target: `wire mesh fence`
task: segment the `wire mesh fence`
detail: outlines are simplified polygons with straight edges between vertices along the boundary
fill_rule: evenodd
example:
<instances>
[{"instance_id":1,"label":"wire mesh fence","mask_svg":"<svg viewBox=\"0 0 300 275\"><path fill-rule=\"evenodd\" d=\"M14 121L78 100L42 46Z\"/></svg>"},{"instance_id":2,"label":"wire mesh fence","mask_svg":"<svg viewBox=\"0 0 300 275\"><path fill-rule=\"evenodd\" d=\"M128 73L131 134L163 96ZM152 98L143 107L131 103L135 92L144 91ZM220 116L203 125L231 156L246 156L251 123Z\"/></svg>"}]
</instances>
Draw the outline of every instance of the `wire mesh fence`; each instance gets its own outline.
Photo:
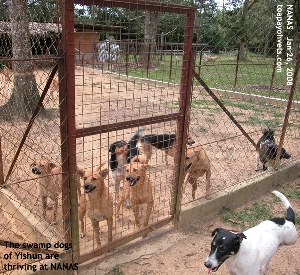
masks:
<instances>
[{"instance_id":1,"label":"wire mesh fence","mask_svg":"<svg viewBox=\"0 0 300 275\"><path fill-rule=\"evenodd\" d=\"M281 165L286 165L298 159L299 121L299 88L296 84L299 55L299 39L297 35L297 16L289 17L291 10L288 2L271 5L269 1L250 4L246 1L220 5L214 1L201 1L192 5L172 5L161 2L111 1L78 1L64 5L39 1L13 7L7 6L0 24L1 63L0 86L1 144L0 148L1 212L1 251L2 271L11 274L23 272L21 265L27 270L42 270L42 265L56 271L60 267L49 262L55 260L73 270L78 269L78 265L100 254L146 234L177 219L181 205L200 199L210 199L216 193L240 182L264 173L261 159L257 170L257 143L266 127L275 130L273 148L284 147L288 155L282 156ZM281 28L280 48L278 44L279 18L286 23ZM16 244L24 245L23 250L17 249ZM266 172L277 172L271 166ZM18 51L18 47L25 48L23 52Z\"/></svg>"}]
</instances>

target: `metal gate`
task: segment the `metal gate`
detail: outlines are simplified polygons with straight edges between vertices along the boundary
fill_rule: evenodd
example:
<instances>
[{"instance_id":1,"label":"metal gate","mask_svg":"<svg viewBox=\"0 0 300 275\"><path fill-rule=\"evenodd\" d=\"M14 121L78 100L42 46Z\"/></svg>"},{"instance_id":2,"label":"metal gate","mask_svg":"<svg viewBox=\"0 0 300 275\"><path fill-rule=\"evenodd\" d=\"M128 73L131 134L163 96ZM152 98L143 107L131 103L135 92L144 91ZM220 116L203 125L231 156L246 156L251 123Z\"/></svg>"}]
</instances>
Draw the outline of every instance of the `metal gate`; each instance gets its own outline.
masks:
<instances>
[{"instance_id":1,"label":"metal gate","mask_svg":"<svg viewBox=\"0 0 300 275\"><path fill-rule=\"evenodd\" d=\"M191 98L192 72L193 65L192 46L195 8L152 2L148 1L140 2L130 1L79 1L71 2L66 0L63 10L63 26L61 58L59 65L60 90L66 92L66 99L62 101L61 127L62 139L62 159L67 161L62 163L63 174L70 183L70 191L67 185L63 189L63 216L67 217L64 223L65 240L72 243L72 255L74 263L82 263L94 257L119 246L173 221L178 222L180 203L179 193L183 171L179 169L183 164L184 144L187 139L189 122L189 109ZM84 170L94 170L96 166L103 162L109 164L109 146L114 142L121 140L128 142L139 126L145 126L147 134L169 132L176 133L176 150L173 165L165 176L163 164L153 167L154 157L151 158L150 175L154 191L154 217L150 219L148 226L139 230L134 228L132 211L123 207L121 218L116 215L114 206L112 242L106 241L107 231L106 222L100 226L102 247L96 246L93 237L94 233L86 220L86 231L88 236L79 240L78 217L78 207L76 185L76 172L78 167ZM140 43L137 38L128 33L128 39L121 38L113 44L121 48L121 58L113 59L112 46L105 49L105 45L112 43L109 37L101 44L97 38L87 41L87 37L91 34L87 28L83 27L79 41L74 30L74 8L84 9L87 4L93 8L104 7L112 11L116 8L120 8L130 11L134 10L152 13L157 17L167 14L176 15L182 19L185 25L185 32L183 44L181 51L182 61L176 65L182 67L179 85L170 86L160 82L134 78L129 77L128 72L132 66L143 67L148 73L150 67L155 67L155 62L162 62L151 58L151 42L145 46L145 41ZM89 54L83 53L83 47L88 47L89 42L96 50ZM109 175L108 184L109 193L113 194L113 180ZM123 66L123 73L114 74L114 66ZM138 64L146 56L145 64ZM81 69L75 68L80 61ZM136 49L134 53L130 52L131 47ZM95 22L92 26L95 32L96 27ZM174 58L171 52L169 57ZM135 59L138 54L139 61Z\"/></svg>"}]
</instances>

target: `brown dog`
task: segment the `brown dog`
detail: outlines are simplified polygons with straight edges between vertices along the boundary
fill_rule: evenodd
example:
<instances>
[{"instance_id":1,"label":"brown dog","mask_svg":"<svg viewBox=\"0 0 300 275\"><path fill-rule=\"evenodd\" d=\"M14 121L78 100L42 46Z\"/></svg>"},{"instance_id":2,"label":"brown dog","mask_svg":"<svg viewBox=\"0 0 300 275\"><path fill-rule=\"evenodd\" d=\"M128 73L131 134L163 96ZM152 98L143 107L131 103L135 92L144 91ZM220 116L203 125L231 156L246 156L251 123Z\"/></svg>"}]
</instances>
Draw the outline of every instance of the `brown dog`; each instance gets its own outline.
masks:
<instances>
[{"instance_id":1,"label":"brown dog","mask_svg":"<svg viewBox=\"0 0 300 275\"><path fill-rule=\"evenodd\" d=\"M85 213L90 218L93 228L97 245L97 246L101 246L99 231L99 222L105 219L107 220L108 230L108 241L111 242L112 240L113 216L113 200L112 196L109 192L107 187L104 182L104 180L107 176L109 172L108 168L100 169L105 163L101 163L95 170L91 171L82 171L78 172L84 180L84 194L80 198L79 212L80 230L80 236L82 239L85 235L84 228L84 219Z\"/></svg>"},{"instance_id":2,"label":"brown dog","mask_svg":"<svg viewBox=\"0 0 300 275\"><path fill-rule=\"evenodd\" d=\"M54 207L53 222L50 224L56 224L57 213L59 196L61 192L62 188L62 171L61 167L57 167L54 163L48 160L42 156L40 160L31 164L32 169L32 173L33 173L39 176L39 187L38 185L40 197L42 198L42 204L43 216L46 220L46 210L52 209L47 206L47 197L54 201ZM80 188L81 186L80 179L78 176L76 183L77 193L80 198Z\"/></svg>"},{"instance_id":3,"label":"brown dog","mask_svg":"<svg viewBox=\"0 0 300 275\"><path fill-rule=\"evenodd\" d=\"M31 164L32 169L32 173L33 173L39 176L39 184L38 186L39 190L39 194L42 200L42 204L43 216L46 220L46 215L47 205L47 197L54 201L54 205L53 222L50 224L56 224L57 213L58 205L58 199L61 192L62 186L62 179L61 168L56 166L55 164L42 157L40 161Z\"/></svg>"},{"instance_id":4,"label":"brown dog","mask_svg":"<svg viewBox=\"0 0 300 275\"><path fill-rule=\"evenodd\" d=\"M128 191L130 194L130 198L131 204L134 214L136 226L136 229L139 230L141 226L140 227L139 212L139 206L142 204L147 203L146 217L144 218L143 227L145 227L148 225L150 214L151 214L154 202L152 190L152 184L150 180L146 174L146 168L150 165L137 162L132 162L132 163L125 165L126 175L126 183L124 184L124 188L116 209L116 214L119 214L120 207L125 200L128 196Z\"/></svg>"},{"instance_id":5,"label":"brown dog","mask_svg":"<svg viewBox=\"0 0 300 275\"><path fill-rule=\"evenodd\" d=\"M185 170L186 172L184 182L182 186L182 190L184 194L185 190L188 181L192 184L192 198L195 199L195 194L197 187L197 178L202 177L205 173L206 175L206 189L205 198L207 199L211 199L210 195L211 181L210 182L211 176L211 164L206 152L202 146L198 146L191 148L187 149L186 156L186 165Z\"/></svg>"}]
</instances>

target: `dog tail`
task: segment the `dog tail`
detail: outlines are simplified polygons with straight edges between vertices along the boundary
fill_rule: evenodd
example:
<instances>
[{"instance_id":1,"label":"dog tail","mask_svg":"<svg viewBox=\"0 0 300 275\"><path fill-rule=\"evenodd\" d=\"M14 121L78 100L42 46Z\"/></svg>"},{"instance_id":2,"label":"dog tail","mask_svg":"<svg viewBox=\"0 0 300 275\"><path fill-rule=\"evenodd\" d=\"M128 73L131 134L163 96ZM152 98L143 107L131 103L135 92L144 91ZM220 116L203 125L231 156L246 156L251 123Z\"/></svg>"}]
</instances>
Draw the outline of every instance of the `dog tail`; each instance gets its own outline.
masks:
<instances>
[{"instance_id":1,"label":"dog tail","mask_svg":"<svg viewBox=\"0 0 300 275\"><path fill-rule=\"evenodd\" d=\"M127 163L130 163L131 159L135 156L138 155L138 150L137 146L138 140L142 137L143 133L144 132L146 127L144 126L140 126L137 131L132 137L128 143L127 146L128 152Z\"/></svg>"},{"instance_id":2,"label":"dog tail","mask_svg":"<svg viewBox=\"0 0 300 275\"><path fill-rule=\"evenodd\" d=\"M286 220L287 220L294 223L292 224L295 224L295 214L293 209L290 203L286 197L281 193L278 191L275 190L271 192L278 197L282 202L286 208L287 209L287 213Z\"/></svg>"}]
</instances>

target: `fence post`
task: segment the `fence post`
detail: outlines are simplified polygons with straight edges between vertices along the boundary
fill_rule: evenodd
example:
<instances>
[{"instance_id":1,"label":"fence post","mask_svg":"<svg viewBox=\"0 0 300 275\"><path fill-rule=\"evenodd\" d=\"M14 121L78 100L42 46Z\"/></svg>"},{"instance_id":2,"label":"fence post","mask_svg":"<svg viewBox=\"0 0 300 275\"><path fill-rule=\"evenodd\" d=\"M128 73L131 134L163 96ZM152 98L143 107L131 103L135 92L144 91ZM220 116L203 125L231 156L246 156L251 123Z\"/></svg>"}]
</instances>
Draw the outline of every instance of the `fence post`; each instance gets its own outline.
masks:
<instances>
[{"instance_id":1,"label":"fence post","mask_svg":"<svg viewBox=\"0 0 300 275\"><path fill-rule=\"evenodd\" d=\"M0 187L4 185L4 178L3 163L3 159L2 150L1 135L0 137Z\"/></svg>"},{"instance_id":2,"label":"fence post","mask_svg":"<svg viewBox=\"0 0 300 275\"><path fill-rule=\"evenodd\" d=\"M299 72L300 62L300 51L297 56L295 69L294 72L292 85L291 85L289 97L287 105L284 119L279 143L277 153L275 162L274 167L275 170L278 169L279 162L280 158L280 153L283 146L284 138L285 138L286 130L288 122L291 109L292 103L296 88L297 78Z\"/></svg>"}]
</instances>

